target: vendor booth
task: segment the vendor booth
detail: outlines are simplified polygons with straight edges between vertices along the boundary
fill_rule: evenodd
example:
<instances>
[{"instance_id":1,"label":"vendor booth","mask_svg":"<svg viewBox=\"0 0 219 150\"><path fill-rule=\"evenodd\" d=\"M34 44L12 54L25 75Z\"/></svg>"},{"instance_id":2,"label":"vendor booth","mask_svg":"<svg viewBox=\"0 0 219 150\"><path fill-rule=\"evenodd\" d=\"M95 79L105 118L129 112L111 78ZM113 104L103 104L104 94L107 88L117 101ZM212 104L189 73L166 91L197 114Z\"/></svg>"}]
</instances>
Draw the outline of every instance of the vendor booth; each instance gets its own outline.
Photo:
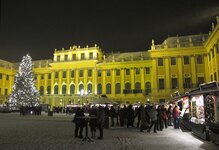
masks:
<instances>
[{"instance_id":1,"label":"vendor booth","mask_svg":"<svg viewBox=\"0 0 219 150\"><path fill-rule=\"evenodd\" d=\"M218 104L219 91L217 82L212 82L214 83L208 83L200 85L200 89L189 93L190 97L190 115L191 117L190 122L192 130L193 133L201 138L206 140L210 139L216 143L218 143L219 139L219 126L218 113L219 109Z\"/></svg>"},{"instance_id":2,"label":"vendor booth","mask_svg":"<svg viewBox=\"0 0 219 150\"><path fill-rule=\"evenodd\" d=\"M178 103L178 105L182 106L180 108L181 113L180 114L180 124L182 125L189 130L191 130L190 119L191 118L190 115L189 99L189 97L187 96L183 96Z\"/></svg>"}]
</instances>

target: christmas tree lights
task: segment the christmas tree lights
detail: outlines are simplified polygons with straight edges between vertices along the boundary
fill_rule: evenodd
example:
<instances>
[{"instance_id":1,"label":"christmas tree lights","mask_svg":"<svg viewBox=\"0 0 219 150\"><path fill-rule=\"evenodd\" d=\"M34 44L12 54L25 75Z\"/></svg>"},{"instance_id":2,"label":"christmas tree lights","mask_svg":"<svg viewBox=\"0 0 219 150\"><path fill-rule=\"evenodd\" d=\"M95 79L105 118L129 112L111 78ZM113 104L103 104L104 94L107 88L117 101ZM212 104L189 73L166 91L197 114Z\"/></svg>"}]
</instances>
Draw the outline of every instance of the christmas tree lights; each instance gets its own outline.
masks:
<instances>
[{"instance_id":1,"label":"christmas tree lights","mask_svg":"<svg viewBox=\"0 0 219 150\"><path fill-rule=\"evenodd\" d=\"M12 93L9 98L9 104L11 107L12 108L17 108L23 106L27 106L34 107L39 105L39 101L40 97L39 93L35 85L34 76L32 69L32 58L31 58L28 53L25 57L24 55L20 64L19 69L16 75L14 80L14 84L12 88Z\"/></svg>"}]
</instances>

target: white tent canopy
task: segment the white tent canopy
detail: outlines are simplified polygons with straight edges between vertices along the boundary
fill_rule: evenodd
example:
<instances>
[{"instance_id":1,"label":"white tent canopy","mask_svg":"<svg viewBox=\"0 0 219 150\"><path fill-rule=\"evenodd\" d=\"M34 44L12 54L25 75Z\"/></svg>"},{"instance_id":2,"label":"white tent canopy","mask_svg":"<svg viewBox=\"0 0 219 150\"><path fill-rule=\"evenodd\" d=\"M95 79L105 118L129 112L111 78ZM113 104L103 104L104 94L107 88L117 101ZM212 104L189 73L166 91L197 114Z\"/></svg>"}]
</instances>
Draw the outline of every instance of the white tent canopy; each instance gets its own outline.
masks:
<instances>
[{"instance_id":1,"label":"white tent canopy","mask_svg":"<svg viewBox=\"0 0 219 150\"><path fill-rule=\"evenodd\" d=\"M106 97L101 97L99 98L98 98L91 103L94 104L119 104L110 99Z\"/></svg>"}]
</instances>

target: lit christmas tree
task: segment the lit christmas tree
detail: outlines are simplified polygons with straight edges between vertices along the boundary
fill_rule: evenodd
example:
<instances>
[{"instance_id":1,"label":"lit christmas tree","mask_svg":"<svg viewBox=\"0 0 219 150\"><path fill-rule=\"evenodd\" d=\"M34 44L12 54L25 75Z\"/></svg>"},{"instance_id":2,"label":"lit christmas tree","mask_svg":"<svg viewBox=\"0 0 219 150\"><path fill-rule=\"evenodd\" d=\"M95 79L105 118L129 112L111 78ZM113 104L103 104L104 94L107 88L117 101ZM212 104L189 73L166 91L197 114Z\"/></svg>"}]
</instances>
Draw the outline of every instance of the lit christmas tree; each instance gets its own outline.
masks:
<instances>
[{"instance_id":1,"label":"lit christmas tree","mask_svg":"<svg viewBox=\"0 0 219 150\"><path fill-rule=\"evenodd\" d=\"M39 105L39 101L40 97L39 93L35 85L32 68L32 58L31 58L28 53L26 56L23 56L22 61L20 64L19 69L15 77L14 84L12 88L12 93L9 98L9 103L11 107L15 107L28 106L34 107Z\"/></svg>"}]
</instances>

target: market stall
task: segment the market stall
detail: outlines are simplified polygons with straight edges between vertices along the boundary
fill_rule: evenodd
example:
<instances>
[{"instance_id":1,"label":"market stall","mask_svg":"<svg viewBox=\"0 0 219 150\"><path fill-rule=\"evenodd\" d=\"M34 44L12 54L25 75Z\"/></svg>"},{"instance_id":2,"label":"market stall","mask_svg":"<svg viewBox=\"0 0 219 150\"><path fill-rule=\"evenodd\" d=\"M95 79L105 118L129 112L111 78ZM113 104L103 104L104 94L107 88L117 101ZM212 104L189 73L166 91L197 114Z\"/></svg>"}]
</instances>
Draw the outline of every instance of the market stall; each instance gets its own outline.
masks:
<instances>
[{"instance_id":1,"label":"market stall","mask_svg":"<svg viewBox=\"0 0 219 150\"><path fill-rule=\"evenodd\" d=\"M218 113L219 109L218 104L219 92L218 83L216 82L210 82L212 83L209 83L201 84L198 91L190 92L190 115L191 117L190 122L192 130L193 133L198 136L206 140L207 139L211 139L211 140L216 142L216 144L219 140L219 124Z\"/></svg>"},{"instance_id":2,"label":"market stall","mask_svg":"<svg viewBox=\"0 0 219 150\"><path fill-rule=\"evenodd\" d=\"M214 95L207 95L206 98L206 103L205 107L206 111L206 122L209 128L210 132L210 139L217 144L219 144L219 91L216 91L212 93Z\"/></svg>"},{"instance_id":3,"label":"market stall","mask_svg":"<svg viewBox=\"0 0 219 150\"><path fill-rule=\"evenodd\" d=\"M191 130L190 119L191 118L190 115L189 99L189 97L187 96L183 96L178 103L179 106L179 103L181 107L180 109L181 113L180 114L180 124L182 125L189 130Z\"/></svg>"},{"instance_id":4,"label":"market stall","mask_svg":"<svg viewBox=\"0 0 219 150\"><path fill-rule=\"evenodd\" d=\"M191 96L190 105L190 115L191 117L190 122L191 128L193 133L198 136L205 140L209 138L209 132L206 127L205 117L204 102L204 96L202 95L193 95Z\"/></svg>"}]
</instances>

